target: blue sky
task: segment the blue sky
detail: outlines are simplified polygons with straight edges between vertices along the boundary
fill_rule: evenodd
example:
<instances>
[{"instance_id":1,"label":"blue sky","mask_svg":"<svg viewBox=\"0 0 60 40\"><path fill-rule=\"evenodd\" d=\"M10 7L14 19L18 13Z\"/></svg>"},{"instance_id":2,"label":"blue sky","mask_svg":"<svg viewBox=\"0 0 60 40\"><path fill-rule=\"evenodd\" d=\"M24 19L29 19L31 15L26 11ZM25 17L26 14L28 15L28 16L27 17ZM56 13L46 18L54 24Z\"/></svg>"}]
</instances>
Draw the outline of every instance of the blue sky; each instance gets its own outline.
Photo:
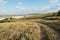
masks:
<instances>
[{"instance_id":1,"label":"blue sky","mask_svg":"<svg viewBox=\"0 0 60 40\"><path fill-rule=\"evenodd\" d=\"M60 10L60 0L0 0L0 14L8 14L9 16L9 14L13 15L18 14L23 14L36 13L40 13L53 12L59 10Z\"/></svg>"}]
</instances>

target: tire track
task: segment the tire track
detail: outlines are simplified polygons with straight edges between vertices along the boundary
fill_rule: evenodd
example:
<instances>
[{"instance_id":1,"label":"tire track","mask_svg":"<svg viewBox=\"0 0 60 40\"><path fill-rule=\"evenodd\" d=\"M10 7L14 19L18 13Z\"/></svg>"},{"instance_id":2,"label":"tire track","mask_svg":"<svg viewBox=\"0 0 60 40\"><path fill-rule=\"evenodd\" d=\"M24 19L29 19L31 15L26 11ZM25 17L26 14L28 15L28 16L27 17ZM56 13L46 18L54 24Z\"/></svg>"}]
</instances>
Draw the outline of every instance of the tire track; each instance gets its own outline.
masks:
<instances>
[{"instance_id":1,"label":"tire track","mask_svg":"<svg viewBox=\"0 0 60 40\"><path fill-rule=\"evenodd\" d=\"M60 40L60 39L57 32L48 26L40 23L40 26L44 28L45 31L48 36L49 40Z\"/></svg>"}]
</instances>

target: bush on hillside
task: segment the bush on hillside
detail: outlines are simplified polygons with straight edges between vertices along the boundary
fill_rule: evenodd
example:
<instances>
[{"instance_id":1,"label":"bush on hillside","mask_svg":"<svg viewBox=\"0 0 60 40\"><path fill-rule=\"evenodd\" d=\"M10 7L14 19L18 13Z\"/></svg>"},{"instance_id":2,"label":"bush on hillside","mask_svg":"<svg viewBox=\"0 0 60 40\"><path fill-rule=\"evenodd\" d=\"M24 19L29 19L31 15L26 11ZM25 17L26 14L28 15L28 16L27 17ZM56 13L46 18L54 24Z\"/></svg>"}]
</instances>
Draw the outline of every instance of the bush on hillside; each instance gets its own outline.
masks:
<instances>
[{"instance_id":1,"label":"bush on hillside","mask_svg":"<svg viewBox=\"0 0 60 40\"><path fill-rule=\"evenodd\" d=\"M57 16L57 12L56 14L54 11L53 16Z\"/></svg>"},{"instance_id":2,"label":"bush on hillside","mask_svg":"<svg viewBox=\"0 0 60 40\"><path fill-rule=\"evenodd\" d=\"M57 16L60 16L60 9L57 14Z\"/></svg>"},{"instance_id":3,"label":"bush on hillside","mask_svg":"<svg viewBox=\"0 0 60 40\"><path fill-rule=\"evenodd\" d=\"M10 18L6 18L2 20L0 20L0 23L9 22L10 22L15 19L11 17Z\"/></svg>"}]
</instances>

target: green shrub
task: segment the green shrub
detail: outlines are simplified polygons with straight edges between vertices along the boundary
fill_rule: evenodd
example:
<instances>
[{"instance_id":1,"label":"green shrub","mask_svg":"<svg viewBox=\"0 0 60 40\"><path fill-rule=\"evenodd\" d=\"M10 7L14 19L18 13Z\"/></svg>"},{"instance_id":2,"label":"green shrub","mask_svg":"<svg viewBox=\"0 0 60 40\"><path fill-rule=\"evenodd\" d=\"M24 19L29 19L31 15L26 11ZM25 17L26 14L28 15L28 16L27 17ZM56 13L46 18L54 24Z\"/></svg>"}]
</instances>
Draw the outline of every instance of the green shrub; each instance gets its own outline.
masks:
<instances>
[{"instance_id":1,"label":"green shrub","mask_svg":"<svg viewBox=\"0 0 60 40\"><path fill-rule=\"evenodd\" d=\"M10 18L6 18L2 20L0 20L0 23L9 22L10 22L15 19L11 17Z\"/></svg>"},{"instance_id":2,"label":"green shrub","mask_svg":"<svg viewBox=\"0 0 60 40\"><path fill-rule=\"evenodd\" d=\"M53 16L57 16L57 13L53 13Z\"/></svg>"},{"instance_id":3,"label":"green shrub","mask_svg":"<svg viewBox=\"0 0 60 40\"><path fill-rule=\"evenodd\" d=\"M60 9L57 14L57 16L60 16Z\"/></svg>"}]
</instances>

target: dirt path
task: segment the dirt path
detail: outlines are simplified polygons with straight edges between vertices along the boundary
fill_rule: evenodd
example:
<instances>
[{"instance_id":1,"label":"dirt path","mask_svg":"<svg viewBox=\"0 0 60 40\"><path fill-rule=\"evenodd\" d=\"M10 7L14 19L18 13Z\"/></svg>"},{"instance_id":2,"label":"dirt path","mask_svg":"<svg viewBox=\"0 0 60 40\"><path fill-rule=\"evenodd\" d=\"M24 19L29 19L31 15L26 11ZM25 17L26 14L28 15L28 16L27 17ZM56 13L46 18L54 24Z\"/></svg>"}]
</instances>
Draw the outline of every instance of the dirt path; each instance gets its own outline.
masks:
<instances>
[{"instance_id":1,"label":"dirt path","mask_svg":"<svg viewBox=\"0 0 60 40\"><path fill-rule=\"evenodd\" d=\"M48 26L43 24L40 24L40 26L44 28L45 31L48 36L49 40L60 40L60 39L57 32Z\"/></svg>"}]
</instances>

